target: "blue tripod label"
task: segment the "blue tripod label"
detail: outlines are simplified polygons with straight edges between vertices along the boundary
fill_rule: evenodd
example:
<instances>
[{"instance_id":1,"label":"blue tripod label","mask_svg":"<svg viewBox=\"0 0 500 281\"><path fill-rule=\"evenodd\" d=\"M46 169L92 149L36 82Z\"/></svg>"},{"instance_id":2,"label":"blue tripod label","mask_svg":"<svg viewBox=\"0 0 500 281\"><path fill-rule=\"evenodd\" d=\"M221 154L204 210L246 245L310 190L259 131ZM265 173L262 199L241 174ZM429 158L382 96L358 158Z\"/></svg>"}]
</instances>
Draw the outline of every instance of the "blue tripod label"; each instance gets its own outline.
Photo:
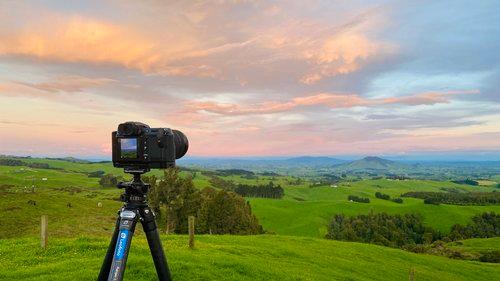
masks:
<instances>
[{"instance_id":1,"label":"blue tripod label","mask_svg":"<svg viewBox=\"0 0 500 281\"><path fill-rule=\"evenodd\" d=\"M116 246L115 255L115 259L118 260L122 260L124 256L126 248L127 242L129 235L129 230L127 229L121 229L119 233L119 238L118 242Z\"/></svg>"}]
</instances>

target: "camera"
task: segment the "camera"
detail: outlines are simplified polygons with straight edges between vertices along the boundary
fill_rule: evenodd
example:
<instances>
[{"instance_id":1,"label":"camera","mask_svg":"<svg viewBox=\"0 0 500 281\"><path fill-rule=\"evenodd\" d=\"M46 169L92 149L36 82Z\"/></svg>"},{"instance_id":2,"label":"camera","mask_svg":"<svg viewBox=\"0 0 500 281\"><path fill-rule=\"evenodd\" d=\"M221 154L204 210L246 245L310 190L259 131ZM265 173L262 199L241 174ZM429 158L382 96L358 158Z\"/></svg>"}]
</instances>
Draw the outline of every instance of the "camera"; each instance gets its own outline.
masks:
<instances>
[{"instance_id":1,"label":"camera","mask_svg":"<svg viewBox=\"0 0 500 281\"><path fill-rule=\"evenodd\" d=\"M151 128L147 125L139 122L126 122L119 125L117 131L112 132L112 160L115 167L125 168L125 171L136 170L148 171L151 169L161 169L175 166L175 160L181 158L186 154L189 145L187 137L180 131L167 128Z\"/></svg>"}]
</instances>

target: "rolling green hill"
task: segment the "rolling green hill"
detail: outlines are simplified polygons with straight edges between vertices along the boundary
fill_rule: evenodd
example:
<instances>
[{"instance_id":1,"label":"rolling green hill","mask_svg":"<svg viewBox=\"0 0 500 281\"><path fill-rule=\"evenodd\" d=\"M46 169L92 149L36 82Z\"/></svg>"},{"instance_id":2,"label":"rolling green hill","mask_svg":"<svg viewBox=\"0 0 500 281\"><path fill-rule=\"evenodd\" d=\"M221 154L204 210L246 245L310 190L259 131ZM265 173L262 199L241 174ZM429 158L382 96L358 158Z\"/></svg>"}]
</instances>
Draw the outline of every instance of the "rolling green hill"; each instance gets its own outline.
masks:
<instances>
[{"instance_id":1,"label":"rolling green hill","mask_svg":"<svg viewBox=\"0 0 500 281\"><path fill-rule=\"evenodd\" d=\"M355 171L370 170L391 171L401 169L408 168L408 165L372 156L368 156L359 160L354 161L344 164L337 166L336 169L346 171Z\"/></svg>"},{"instance_id":2,"label":"rolling green hill","mask_svg":"<svg viewBox=\"0 0 500 281\"><path fill-rule=\"evenodd\" d=\"M425 223L446 233L454 223L466 224L473 215L486 211L500 212L500 206L477 206L433 205L423 204L423 200L411 198L404 198L404 203L400 204L375 198L374 194L378 191L396 197L408 191L443 191L447 188L464 191L491 191L496 189L491 186L472 186L456 184L448 181L398 180L365 180L353 182L342 182L337 185L309 188L310 182L306 181L299 185L291 185L295 178L283 176L260 176L248 179L240 176L230 175L222 178L238 183L254 184L265 183L271 180L285 188L285 196L282 200L255 198L248 198L254 211L266 230L279 234L318 237L323 237L326 232L326 226L334 213L341 213L352 215L369 212L408 213L414 212L422 214ZM91 224L96 234L106 232L106 225L99 222L112 220L117 209L121 203L117 200L121 191L115 188L99 188L98 178L88 178L87 173L99 170L125 176L122 170L113 168L110 163L80 163L73 161L38 159L22 159L28 163L46 163L54 169L37 169L24 166L0 166L0 203L0 209L9 212L10 216L0 216L0 224L11 224L17 221L17 229L0 228L0 237L11 237L20 233L37 233L31 226L40 214L48 214L52 217L62 212L68 215L58 219L59 226L54 231L64 237L74 235L79 228L65 227L73 222L71 218L80 213L81 220ZM208 177L197 171L193 180L196 187L201 188L211 185ZM366 204L347 201L347 195L355 195L370 198L371 202ZM33 180L36 186L36 194L29 193ZM154 170L148 174L162 175L160 170ZM31 200L36 201L37 205L26 204ZM103 204L103 208L97 208L98 201Z\"/></svg>"},{"instance_id":3,"label":"rolling green hill","mask_svg":"<svg viewBox=\"0 0 500 281\"><path fill-rule=\"evenodd\" d=\"M353 215L370 212L407 213L418 213L422 215L426 224L447 233L453 224L466 224L471 216L482 212L489 211L500 212L500 206L468 206L444 205L432 205L424 204L422 199L404 198L404 203L400 204L376 198L374 194L378 191L396 197L407 191L439 191L443 192L442 188L451 188L464 191L488 191L495 190L491 187L474 187L446 182L415 180L407 180L403 181L395 180L381 179L377 180L367 180L349 183L341 183L334 187L327 186L311 188L304 186L290 186L285 189L285 198L281 200L254 198L249 199L253 209L265 229L284 235L296 235L318 237L323 237L326 233L326 226L334 213L343 213L347 215ZM347 195L356 195L369 198L371 202L367 204L347 201Z\"/></svg>"},{"instance_id":4,"label":"rolling green hill","mask_svg":"<svg viewBox=\"0 0 500 281\"><path fill-rule=\"evenodd\" d=\"M409 268L413 267L415 271L415 280L491 280L500 275L500 265L494 264L455 260L443 257L409 253L401 250L366 244L343 242L309 238L267 235L251 236L198 236L195 250L189 250L187 246L187 237L180 235L163 236L163 242L174 280L345 280L407 280ZM39 240L32 238L4 239L0 240L0 279L8 281L15 280L46 281L71 280L95 280L108 244L108 238L96 238L82 237L67 239L51 239L49 248L45 250L39 249ZM134 238L124 280L156 280L154 269L145 237L139 236Z\"/></svg>"},{"instance_id":5,"label":"rolling green hill","mask_svg":"<svg viewBox=\"0 0 500 281\"><path fill-rule=\"evenodd\" d=\"M421 199L405 198L403 205L374 197L376 191L395 197L407 191L493 191L496 185L478 186L459 185L448 181L394 180L381 179L339 183L335 185L310 187L311 181L297 182L297 178L277 175L249 177L229 174L221 177L236 183L259 184L272 181L284 187L285 197L281 199L248 198L253 210L267 231L278 235L240 236L197 236L196 250L187 250L187 237L180 235L164 235L163 239L175 280L406 280L410 266L415 268L416 280L448 280L489 280L500 274L500 265L451 259L444 257L410 253L405 251L366 244L322 240L329 220L334 213L353 215L367 212L420 213L427 225L445 232L455 223L466 224L473 215L486 211L500 212L500 205L480 206L426 205ZM47 163L51 169L32 168L27 166L0 166L0 232L0 280L92 280L96 276L114 225L116 212L122 204L118 199L121 189L99 187L98 178L88 178L87 173L100 170L117 175L124 174L121 170L113 168L110 163L81 163L77 161L37 159L22 159L27 163ZM155 280L154 270L143 234L138 230L138 236L134 240L126 280ZM473 256L485 250L499 250L496 239L474 239L448 245ZM37 237L40 215L49 215L49 248L41 251ZM192 174L197 188L210 186L209 176L199 171L184 171L183 175ZM348 194L371 198L369 204L348 202ZM36 183L35 193L30 192L32 183ZM161 171L155 170L152 174L161 175Z\"/></svg>"}]
</instances>

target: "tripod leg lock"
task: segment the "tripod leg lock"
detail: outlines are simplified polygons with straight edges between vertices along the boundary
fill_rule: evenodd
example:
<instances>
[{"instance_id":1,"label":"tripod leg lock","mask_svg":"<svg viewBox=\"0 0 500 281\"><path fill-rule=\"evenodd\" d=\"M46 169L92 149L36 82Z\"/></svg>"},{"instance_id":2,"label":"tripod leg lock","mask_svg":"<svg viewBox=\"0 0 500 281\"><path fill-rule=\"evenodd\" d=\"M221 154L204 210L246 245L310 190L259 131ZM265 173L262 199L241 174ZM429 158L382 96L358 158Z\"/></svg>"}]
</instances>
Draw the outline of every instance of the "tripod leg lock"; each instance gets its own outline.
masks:
<instances>
[{"instance_id":1,"label":"tripod leg lock","mask_svg":"<svg viewBox=\"0 0 500 281\"><path fill-rule=\"evenodd\" d=\"M157 228L154 212L148 207L145 208L140 210L140 215L142 219L141 221L143 225L144 231L147 232L155 231Z\"/></svg>"}]
</instances>

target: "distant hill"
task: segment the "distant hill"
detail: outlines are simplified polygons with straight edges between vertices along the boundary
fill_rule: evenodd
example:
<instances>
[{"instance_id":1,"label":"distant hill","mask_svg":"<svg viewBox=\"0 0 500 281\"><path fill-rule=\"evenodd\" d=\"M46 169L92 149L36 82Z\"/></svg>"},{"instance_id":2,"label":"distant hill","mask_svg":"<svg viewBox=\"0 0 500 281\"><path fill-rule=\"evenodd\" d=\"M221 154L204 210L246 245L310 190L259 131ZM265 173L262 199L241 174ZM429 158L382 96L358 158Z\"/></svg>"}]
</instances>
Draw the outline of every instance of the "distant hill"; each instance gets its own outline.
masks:
<instances>
[{"instance_id":1,"label":"distant hill","mask_svg":"<svg viewBox=\"0 0 500 281\"><path fill-rule=\"evenodd\" d=\"M409 165L373 156L370 156L354 161L340 165L336 167L337 170L352 171L364 171L362 170L371 171L391 171L405 169L410 167Z\"/></svg>"},{"instance_id":2,"label":"distant hill","mask_svg":"<svg viewBox=\"0 0 500 281\"><path fill-rule=\"evenodd\" d=\"M303 157L299 157L289 158L281 161L288 164L302 165L323 166L337 165L339 164L346 163L346 161L340 159L328 157L319 157L305 156L301 156Z\"/></svg>"},{"instance_id":3,"label":"distant hill","mask_svg":"<svg viewBox=\"0 0 500 281\"><path fill-rule=\"evenodd\" d=\"M54 160L58 160L65 161L73 163L77 163L86 164L92 163L94 162L82 159L71 157L64 157L60 158L47 158L45 159Z\"/></svg>"},{"instance_id":4,"label":"distant hill","mask_svg":"<svg viewBox=\"0 0 500 281\"><path fill-rule=\"evenodd\" d=\"M300 156L302 157L296 157L280 159L272 158L258 159L246 158L207 158L189 157L178 161L179 165L186 166L195 166L210 169L214 169L218 170L223 169L244 169L256 172L269 171L283 172L289 170L296 171L297 168L329 168L336 165L346 163L347 161L329 157Z\"/></svg>"}]
</instances>

